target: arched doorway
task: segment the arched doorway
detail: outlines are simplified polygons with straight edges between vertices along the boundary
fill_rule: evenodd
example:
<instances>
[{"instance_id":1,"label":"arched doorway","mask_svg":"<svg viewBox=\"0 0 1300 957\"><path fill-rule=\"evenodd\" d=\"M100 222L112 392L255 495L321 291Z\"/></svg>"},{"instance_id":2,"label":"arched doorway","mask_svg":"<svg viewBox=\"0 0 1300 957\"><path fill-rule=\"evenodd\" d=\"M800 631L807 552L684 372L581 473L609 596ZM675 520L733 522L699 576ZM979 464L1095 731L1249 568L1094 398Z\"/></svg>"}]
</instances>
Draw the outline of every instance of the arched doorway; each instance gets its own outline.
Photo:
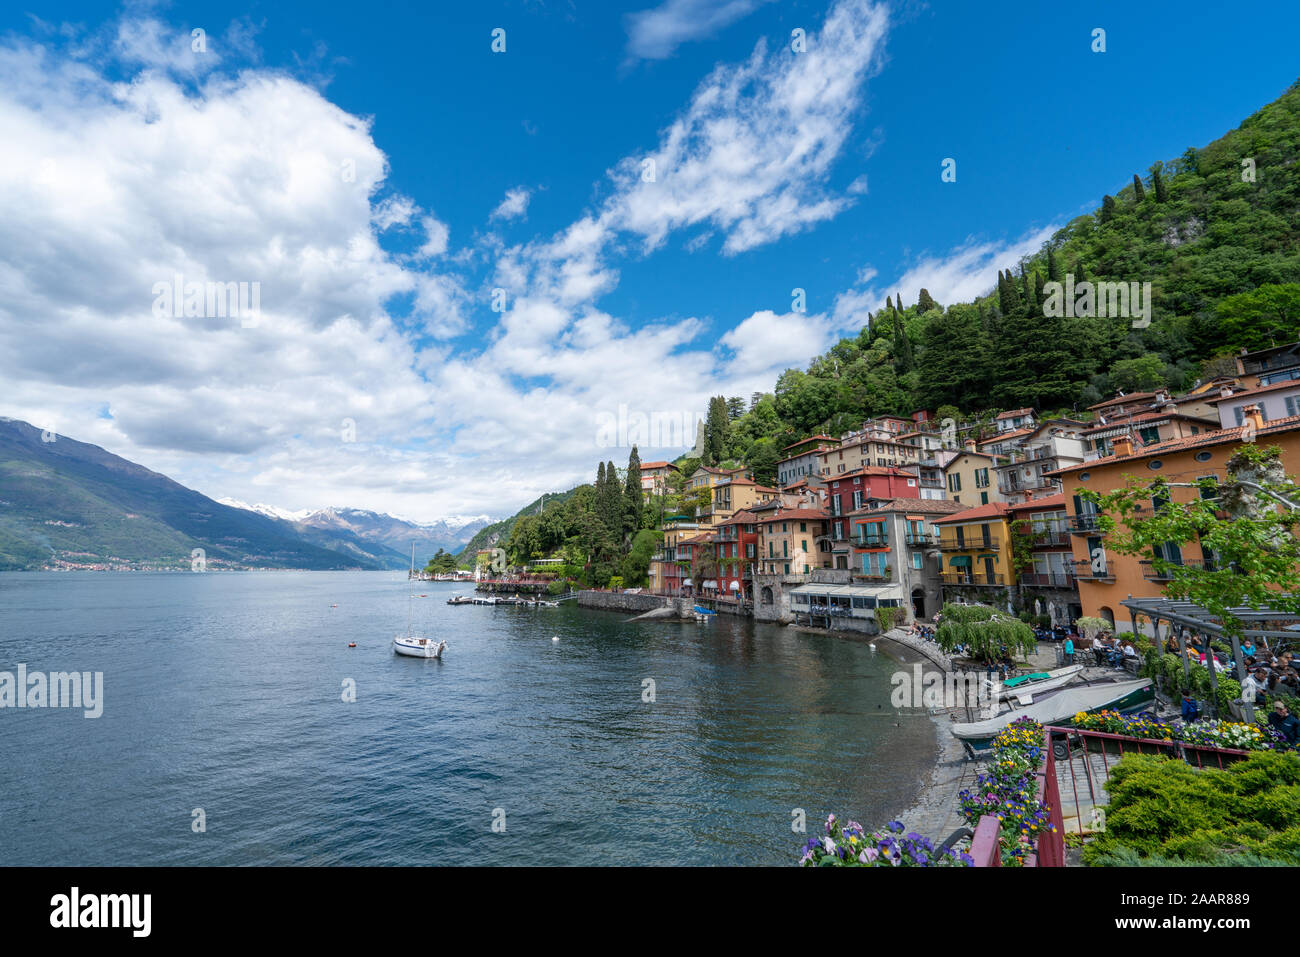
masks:
<instances>
[{"instance_id":1,"label":"arched doorway","mask_svg":"<svg viewBox=\"0 0 1300 957\"><path fill-rule=\"evenodd\" d=\"M924 590L920 587L913 589L911 595L914 615L917 620L926 618L925 611L925 597Z\"/></svg>"},{"instance_id":2,"label":"arched doorway","mask_svg":"<svg viewBox=\"0 0 1300 957\"><path fill-rule=\"evenodd\" d=\"M773 605L773 593L770 586L764 586L761 590L761 601L763 605Z\"/></svg>"},{"instance_id":3,"label":"arched doorway","mask_svg":"<svg viewBox=\"0 0 1300 957\"><path fill-rule=\"evenodd\" d=\"M1113 632L1115 625L1115 618L1113 610L1109 606L1104 606L1099 609L1100 618L1101 617L1108 623L1109 629Z\"/></svg>"}]
</instances>

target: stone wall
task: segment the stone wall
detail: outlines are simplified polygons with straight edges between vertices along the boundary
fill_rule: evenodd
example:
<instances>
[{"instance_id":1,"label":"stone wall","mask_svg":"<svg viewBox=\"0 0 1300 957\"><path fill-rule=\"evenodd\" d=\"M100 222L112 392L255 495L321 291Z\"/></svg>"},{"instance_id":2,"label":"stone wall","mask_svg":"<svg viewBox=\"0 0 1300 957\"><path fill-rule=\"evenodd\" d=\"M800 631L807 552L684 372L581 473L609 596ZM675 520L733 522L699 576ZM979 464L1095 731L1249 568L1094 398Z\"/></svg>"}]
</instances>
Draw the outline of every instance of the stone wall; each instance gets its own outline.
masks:
<instances>
[{"instance_id":1,"label":"stone wall","mask_svg":"<svg viewBox=\"0 0 1300 957\"><path fill-rule=\"evenodd\" d=\"M586 590L577 592L576 602L580 607L606 610L642 613L653 609L672 606L673 599L656 595Z\"/></svg>"}]
</instances>

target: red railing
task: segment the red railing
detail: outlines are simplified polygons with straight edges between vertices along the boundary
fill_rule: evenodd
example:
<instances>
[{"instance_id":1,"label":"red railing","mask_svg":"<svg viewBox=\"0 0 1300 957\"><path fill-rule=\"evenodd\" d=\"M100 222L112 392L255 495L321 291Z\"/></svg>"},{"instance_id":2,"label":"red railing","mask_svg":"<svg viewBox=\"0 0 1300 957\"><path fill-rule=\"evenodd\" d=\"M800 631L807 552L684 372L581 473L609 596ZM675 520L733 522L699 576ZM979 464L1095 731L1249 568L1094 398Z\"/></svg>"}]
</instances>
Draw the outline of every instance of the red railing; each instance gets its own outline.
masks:
<instances>
[{"instance_id":1,"label":"red railing","mask_svg":"<svg viewBox=\"0 0 1300 957\"><path fill-rule=\"evenodd\" d=\"M970 851L975 867L1001 867L1000 821L994 815L984 815L977 824Z\"/></svg>"}]
</instances>

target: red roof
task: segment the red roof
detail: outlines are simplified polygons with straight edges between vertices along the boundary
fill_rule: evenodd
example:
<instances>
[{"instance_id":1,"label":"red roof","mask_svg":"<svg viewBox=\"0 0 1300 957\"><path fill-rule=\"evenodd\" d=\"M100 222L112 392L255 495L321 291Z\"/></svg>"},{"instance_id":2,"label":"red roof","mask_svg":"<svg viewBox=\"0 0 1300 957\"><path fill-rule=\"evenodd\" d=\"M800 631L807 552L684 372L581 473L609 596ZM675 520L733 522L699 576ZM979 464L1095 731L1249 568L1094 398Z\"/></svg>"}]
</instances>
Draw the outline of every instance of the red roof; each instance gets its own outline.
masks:
<instances>
[{"instance_id":1,"label":"red roof","mask_svg":"<svg viewBox=\"0 0 1300 957\"><path fill-rule=\"evenodd\" d=\"M1028 407L1019 409L1003 412L996 416L997 420L1028 414L1033 415L1035 410L1031 407Z\"/></svg>"},{"instance_id":2,"label":"red roof","mask_svg":"<svg viewBox=\"0 0 1300 957\"><path fill-rule=\"evenodd\" d=\"M1255 395L1272 392L1287 388L1300 388L1300 379L1294 379L1275 383L1235 393L1228 396L1220 396L1202 399L1208 404L1216 404L1223 401L1247 398Z\"/></svg>"},{"instance_id":3,"label":"red roof","mask_svg":"<svg viewBox=\"0 0 1300 957\"><path fill-rule=\"evenodd\" d=\"M1023 503L1011 504L1007 507L1012 511L1039 510L1065 506L1065 497L1063 492L1042 498Z\"/></svg>"},{"instance_id":4,"label":"red roof","mask_svg":"<svg viewBox=\"0 0 1300 957\"><path fill-rule=\"evenodd\" d=\"M1082 434L1086 435L1097 431L1111 429L1132 423L1136 424L1142 422L1174 418L1187 419L1200 422L1215 422L1216 420L1208 419L1202 416L1196 416L1176 411L1165 412L1161 411L1143 413L1129 417L1115 418L1105 423L1100 423L1083 430ZM1300 381L1296 381L1295 385L1300 386Z\"/></svg>"},{"instance_id":5,"label":"red roof","mask_svg":"<svg viewBox=\"0 0 1300 957\"><path fill-rule=\"evenodd\" d=\"M657 461L655 462L649 462L641 463L640 467L642 471L666 468L678 469L678 467L667 461Z\"/></svg>"},{"instance_id":6,"label":"red roof","mask_svg":"<svg viewBox=\"0 0 1300 957\"><path fill-rule=\"evenodd\" d=\"M898 497L893 499L883 500L876 508L863 508L849 512L849 516L887 512L896 512L901 511L940 514L971 510L971 506L945 499L923 499L907 497Z\"/></svg>"},{"instance_id":7,"label":"red roof","mask_svg":"<svg viewBox=\"0 0 1300 957\"><path fill-rule=\"evenodd\" d=\"M1005 503L989 503L953 515L946 518L936 520L935 525L950 522L977 520L989 518L1002 518L1010 508Z\"/></svg>"},{"instance_id":8,"label":"red roof","mask_svg":"<svg viewBox=\"0 0 1300 957\"><path fill-rule=\"evenodd\" d=\"M826 520L830 517L826 511L800 508L782 509L779 514L775 514L769 517L761 517L756 520L764 524L776 521L801 520Z\"/></svg>"},{"instance_id":9,"label":"red roof","mask_svg":"<svg viewBox=\"0 0 1300 957\"><path fill-rule=\"evenodd\" d=\"M987 444L1014 436L1031 434L1039 430L1033 427L1023 427L1016 429L1001 432L990 438L980 441L978 444L982 445Z\"/></svg>"},{"instance_id":10,"label":"red roof","mask_svg":"<svg viewBox=\"0 0 1300 957\"><path fill-rule=\"evenodd\" d=\"M1102 409L1113 405L1124 405L1139 401L1144 401L1152 399L1158 394L1154 392L1136 392L1125 395L1116 396L1094 405L1087 407L1092 410Z\"/></svg>"},{"instance_id":11,"label":"red roof","mask_svg":"<svg viewBox=\"0 0 1300 957\"><path fill-rule=\"evenodd\" d=\"M1133 453L1126 455L1113 455L1078 464L1063 467L1048 473L1054 475L1077 471L1124 461L1148 459L1167 454L1199 447L1241 442L1245 426L1213 431L1138 447ZM1300 429L1300 414L1270 421L1256 431L1256 437Z\"/></svg>"},{"instance_id":12,"label":"red roof","mask_svg":"<svg viewBox=\"0 0 1300 957\"><path fill-rule=\"evenodd\" d=\"M800 445L815 441L829 441L836 442L839 441L830 436L822 434L818 434L795 442L782 448L781 452Z\"/></svg>"}]
</instances>

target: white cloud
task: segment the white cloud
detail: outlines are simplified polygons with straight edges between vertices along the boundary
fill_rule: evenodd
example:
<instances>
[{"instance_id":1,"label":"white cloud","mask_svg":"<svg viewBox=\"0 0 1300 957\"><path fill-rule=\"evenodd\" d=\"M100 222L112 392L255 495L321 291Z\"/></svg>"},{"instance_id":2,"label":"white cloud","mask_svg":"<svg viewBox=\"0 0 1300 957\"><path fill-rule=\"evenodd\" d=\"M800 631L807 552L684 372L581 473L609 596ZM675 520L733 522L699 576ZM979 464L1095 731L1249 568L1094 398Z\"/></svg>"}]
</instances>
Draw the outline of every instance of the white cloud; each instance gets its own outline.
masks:
<instances>
[{"instance_id":1,"label":"white cloud","mask_svg":"<svg viewBox=\"0 0 1300 957\"><path fill-rule=\"evenodd\" d=\"M447 251L449 239L449 227L432 215L426 215L421 218L421 226L427 239L419 249L418 256L425 258L439 257Z\"/></svg>"},{"instance_id":2,"label":"white cloud","mask_svg":"<svg viewBox=\"0 0 1300 957\"><path fill-rule=\"evenodd\" d=\"M518 187L507 191L502 201L491 214L489 220L499 219L508 220L519 218L526 218L526 211L531 195L529 190L523 187Z\"/></svg>"},{"instance_id":3,"label":"white cloud","mask_svg":"<svg viewBox=\"0 0 1300 957\"><path fill-rule=\"evenodd\" d=\"M671 57L679 45L709 37L749 14L769 0L666 0L660 6L628 14L625 18L628 34L628 52L631 57L641 59L662 59Z\"/></svg>"}]
</instances>

